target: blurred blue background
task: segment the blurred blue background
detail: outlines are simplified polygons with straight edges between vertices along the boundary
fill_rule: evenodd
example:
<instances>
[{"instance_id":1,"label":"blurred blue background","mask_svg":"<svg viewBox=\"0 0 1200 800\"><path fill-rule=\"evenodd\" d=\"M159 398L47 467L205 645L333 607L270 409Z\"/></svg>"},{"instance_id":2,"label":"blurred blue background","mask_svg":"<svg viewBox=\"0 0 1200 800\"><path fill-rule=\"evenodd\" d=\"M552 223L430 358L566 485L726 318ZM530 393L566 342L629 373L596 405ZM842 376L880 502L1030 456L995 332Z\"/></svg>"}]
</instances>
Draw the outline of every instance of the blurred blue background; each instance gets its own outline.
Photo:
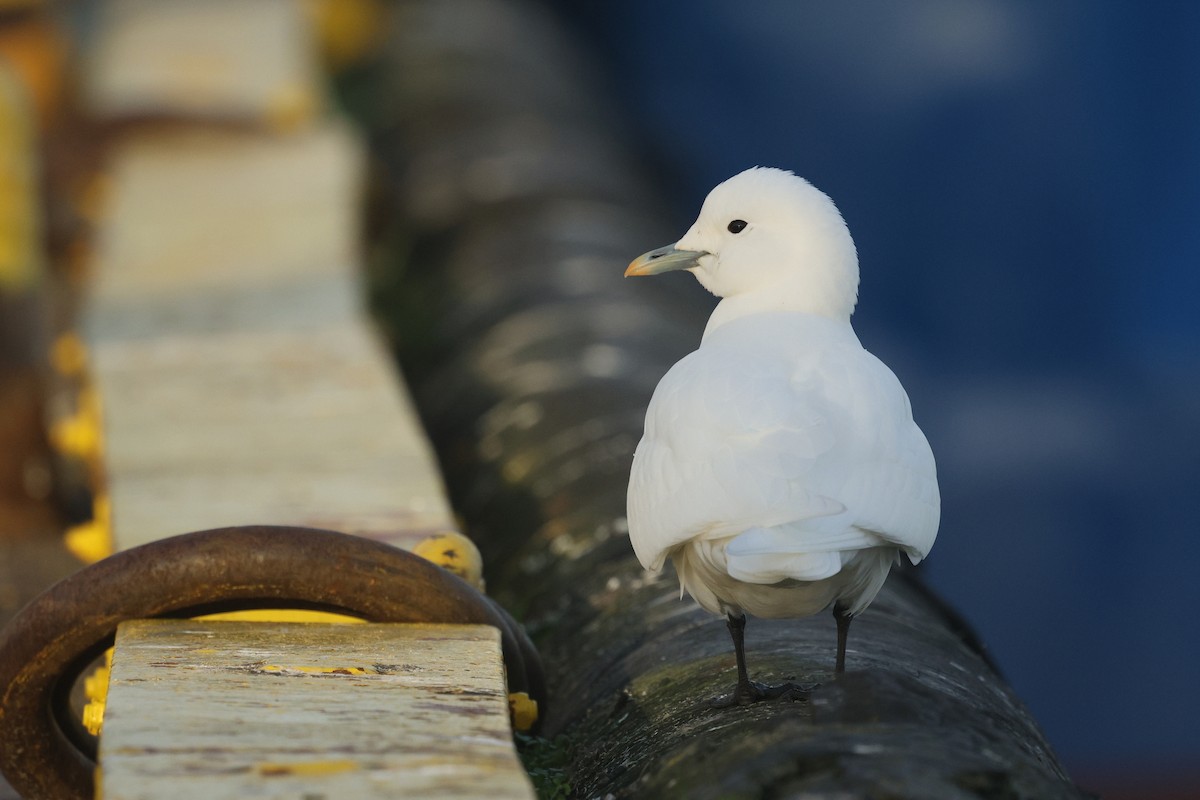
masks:
<instances>
[{"instance_id":1,"label":"blurred blue background","mask_svg":"<svg viewBox=\"0 0 1200 800\"><path fill-rule=\"evenodd\" d=\"M1200 624L1200 582L1200 201L1200 3L1016 2L1009 0L658 2L611 1L561 6L609 65L612 87L628 108L632 126L674 178L681 235L712 185L753 164L791 168L831 195L845 215L859 248L863 282L855 324L864 343L901 376L938 457L944 507L941 537L923 574L973 623L1078 780L1094 788L1177 797L1200 772Z\"/></svg>"}]
</instances>

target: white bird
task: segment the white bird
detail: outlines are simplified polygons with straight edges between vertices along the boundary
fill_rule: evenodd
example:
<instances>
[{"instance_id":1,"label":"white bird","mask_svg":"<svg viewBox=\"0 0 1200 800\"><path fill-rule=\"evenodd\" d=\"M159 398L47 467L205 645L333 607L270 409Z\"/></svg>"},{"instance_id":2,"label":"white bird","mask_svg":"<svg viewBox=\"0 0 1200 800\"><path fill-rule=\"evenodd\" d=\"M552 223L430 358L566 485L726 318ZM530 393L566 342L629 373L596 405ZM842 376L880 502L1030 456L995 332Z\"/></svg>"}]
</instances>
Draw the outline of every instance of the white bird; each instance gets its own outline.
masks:
<instances>
[{"instance_id":1,"label":"white bird","mask_svg":"<svg viewBox=\"0 0 1200 800\"><path fill-rule=\"evenodd\" d=\"M675 364L658 384L648 407L644 433L634 456L628 494L628 532L641 565L657 572L670 557L684 589L705 609L726 616L737 658L738 686L725 705L795 693L796 686L765 687L748 680L744 652L745 612L764 618L805 617L832 606L839 630L835 672L844 672L846 639L851 620L872 602L901 551L915 564L929 553L939 528L940 501L933 455L925 436L914 422L908 397L894 373L862 347L850 323L859 283L858 255L846 224L830 198L800 177L778 169L752 168L716 186L706 198L697 221L676 244L643 254L628 266L626 277L686 270L721 300L708 322L699 348Z\"/></svg>"}]
</instances>

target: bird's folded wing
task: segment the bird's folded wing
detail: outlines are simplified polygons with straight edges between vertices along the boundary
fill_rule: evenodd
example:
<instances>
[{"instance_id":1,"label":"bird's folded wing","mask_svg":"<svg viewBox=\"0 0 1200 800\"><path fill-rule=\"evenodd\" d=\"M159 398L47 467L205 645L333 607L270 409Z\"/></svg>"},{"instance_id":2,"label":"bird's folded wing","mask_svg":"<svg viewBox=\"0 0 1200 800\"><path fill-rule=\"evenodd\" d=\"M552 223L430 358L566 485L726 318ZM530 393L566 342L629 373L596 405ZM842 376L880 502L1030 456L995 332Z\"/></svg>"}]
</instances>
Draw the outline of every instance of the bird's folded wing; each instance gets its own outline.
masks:
<instances>
[{"instance_id":1,"label":"bird's folded wing","mask_svg":"<svg viewBox=\"0 0 1200 800\"><path fill-rule=\"evenodd\" d=\"M731 554L727 548L726 570L731 577L742 582L768 585L787 580L816 581L823 580L837 574L843 566L842 552L836 550L812 553L758 554Z\"/></svg>"},{"instance_id":2,"label":"bird's folded wing","mask_svg":"<svg viewBox=\"0 0 1200 800\"><path fill-rule=\"evenodd\" d=\"M631 540L644 566L657 570L670 550L693 537L718 538L734 535L752 527L767 527L792 521L841 513L845 506L822 491L813 469L838 441L827 415L811 403L799 402L786 374L773 376L767 371L750 368L699 371L685 358L661 383L649 410L646 433L635 455L629 490L629 520Z\"/></svg>"},{"instance_id":3,"label":"bird's folded wing","mask_svg":"<svg viewBox=\"0 0 1200 800\"><path fill-rule=\"evenodd\" d=\"M940 501L932 456L926 443L923 454L918 447L904 460L871 462L861 465L847 483L845 496L853 503L857 513L856 525L873 532L904 550L914 565L926 556L934 543L940 518Z\"/></svg>"},{"instance_id":4,"label":"bird's folded wing","mask_svg":"<svg viewBox=\"0 0 1200 800\"><path fill-rule=\"evenodd\" d=\"M884 545L889 543L876 533L846 524L845 515L840 514L833 517L809 519L767 528L751 528L732 539L726 547L726 553L731 556L741 556L778 555L856 550Z\"/></svg>"},{"instance_id":5,"label":"bird's folded wing","mask_svg":"<svg viewBox=\"0 0 1200 800\"><path fill-rule=\"evenodd\" d=\"M693 538L726 538L757 529L791 526L815 536L810 546L798 537L794 552L808 546L811 552L850 550L887 543L902 547L915 562L926 555L936 534L940 506L933 459L928 443L913 421L906 394L890 370L856 344L832 347L810 353L777 339L757 347L727 347L715 340L675 365L660 384L648 410L646 433L635 455L629 490L629 529L634 549L645 566L657 570L672 549ZM758 546L754 536L744 546ZM828 525L811 522L826 518Z\"/></svg>"}]
</instances>

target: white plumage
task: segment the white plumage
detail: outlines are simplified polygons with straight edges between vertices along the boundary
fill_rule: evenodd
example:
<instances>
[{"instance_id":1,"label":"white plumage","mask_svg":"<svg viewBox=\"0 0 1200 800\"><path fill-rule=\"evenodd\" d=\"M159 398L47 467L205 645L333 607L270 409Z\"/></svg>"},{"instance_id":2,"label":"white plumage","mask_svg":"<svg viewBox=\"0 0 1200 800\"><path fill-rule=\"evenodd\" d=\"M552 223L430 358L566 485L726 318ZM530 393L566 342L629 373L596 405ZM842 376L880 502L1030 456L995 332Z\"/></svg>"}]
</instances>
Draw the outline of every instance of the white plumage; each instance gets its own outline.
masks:
<instances>
[{"instance_id":1,"label":"white plumage","mask_svg":"<svg viewBox=\"0 0 1200 800\"><path fill-rule=\"evenodd\" d=\"M839 617L839 670L844 662L844 625L874 599L900 551L915 563L928 555L939 523L939 498L933 457L925 437L914 422L908 399L895 374L860 345L849 320L857 298L858 268L855 248L842 218L829 198L800 178L782 170L755 168L731 178L711 191L694 226L673 246L647 253L629 266L627 276L686 269L722 300L711 317L699 348L674 365L660 382L649 405L644 435L634 457L628 496L629 532L637 556L646 569L659 570L670 557L684 589L710 612L728 614L744 677L738 625L744 612L763 617L803 617L833 605Z\"/></svg>"}]
</instances>

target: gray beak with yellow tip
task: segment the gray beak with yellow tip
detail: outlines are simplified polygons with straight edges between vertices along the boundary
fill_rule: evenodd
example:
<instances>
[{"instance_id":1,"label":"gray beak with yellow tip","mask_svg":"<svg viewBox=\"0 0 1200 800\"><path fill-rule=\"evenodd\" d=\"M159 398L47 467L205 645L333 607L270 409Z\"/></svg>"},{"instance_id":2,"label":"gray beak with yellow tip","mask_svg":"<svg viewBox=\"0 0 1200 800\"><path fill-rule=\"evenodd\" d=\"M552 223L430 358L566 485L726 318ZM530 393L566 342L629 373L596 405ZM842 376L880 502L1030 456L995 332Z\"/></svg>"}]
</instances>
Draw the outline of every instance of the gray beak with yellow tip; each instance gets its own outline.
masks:
<instances>
[{"instance_id":1,"label":"gray beak with yellow tip","mask_svg":"<svg viewBox=\"0 0 1200 800\"><path fill-rule=\"evenodd\" d=\"M623 276L648 276L676 270L687 270L698 266L699 259L709 253L702 251L678 250L672 245L647 252L631 262L625 271Z\"/></svg>"}]
</instances>

